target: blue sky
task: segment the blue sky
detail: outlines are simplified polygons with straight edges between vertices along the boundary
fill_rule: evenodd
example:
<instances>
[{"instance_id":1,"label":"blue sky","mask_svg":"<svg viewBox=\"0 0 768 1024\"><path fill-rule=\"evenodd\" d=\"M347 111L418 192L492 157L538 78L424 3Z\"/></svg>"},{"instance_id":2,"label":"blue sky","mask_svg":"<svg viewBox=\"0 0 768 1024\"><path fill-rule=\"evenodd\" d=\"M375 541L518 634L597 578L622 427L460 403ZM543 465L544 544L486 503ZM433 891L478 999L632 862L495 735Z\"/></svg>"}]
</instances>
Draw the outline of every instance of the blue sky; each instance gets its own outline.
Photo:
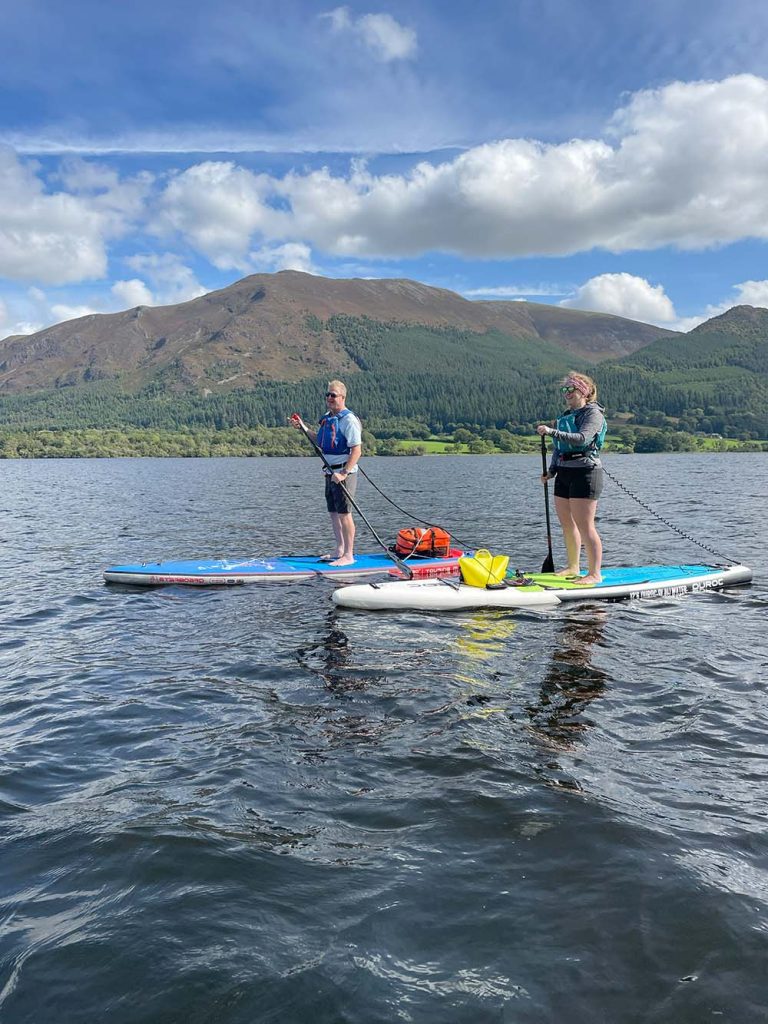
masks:
<instances>
[{"instance_id":1,"label":"blue sky","mask_svg":"<svg viewBox=\"0 0 768 1024\"><path fill-rule=\"evenodd\" d=\"M768 306L768 8L750 1L674 0L549 0L506 2L321 3L172 0L115 5L89 0L29 0L0 6L0 338L89 312L182 301L252 273L295 268L334 277L409 277L476 298L526 299L601 310L685 330L738 302Z\"/></svg>"}]
</instances>

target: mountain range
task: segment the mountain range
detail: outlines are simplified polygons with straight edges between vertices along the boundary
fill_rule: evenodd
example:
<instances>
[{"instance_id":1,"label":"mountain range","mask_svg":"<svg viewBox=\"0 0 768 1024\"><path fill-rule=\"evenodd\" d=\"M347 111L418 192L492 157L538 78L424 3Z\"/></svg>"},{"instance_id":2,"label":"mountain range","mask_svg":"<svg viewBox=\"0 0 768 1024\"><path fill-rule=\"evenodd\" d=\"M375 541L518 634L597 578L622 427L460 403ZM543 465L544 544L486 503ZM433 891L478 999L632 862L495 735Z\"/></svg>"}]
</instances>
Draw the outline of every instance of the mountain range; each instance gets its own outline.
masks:
<instances>
[{"instance_id":1,"label":"mountain range","mask_svg":"<svg viewBox=\"0 0 768 1024\"><path fill-rule=\"evenodd\" d=\"M768 309L739 305L684 334L616 316L529 302L469 301L456 293L407 280L331 280L290 270L269 275L255 275L186 303L162 307L139 307L119 313L88 316L0 342L0 424L26 429L69 427L221 427L283 424L289 411L315 409L328 379L346 379L354 400L349 403L372 423L407 418L439 431L461 424L525 429L553 413L553 384L571 368L593 374L610 415L627 414L640 423L761 438L768 437Z\"/></svg>"},{"instance_id":2,"label":"mountain range","mask_svg":"<svg viewBox=\"0 0 768 1024\"><path fill-rule=\"evenodd\" d=\"M140 306L119 313L90 315L61 323L27 336L12 336L0 342L0 395L60 387L106 379L119 379L127 389L139 389L159 373L173 367L177 387L221 392L252 388L265 381L297 381L312 377L350 375L360 369L327 324L332 317L364 318L385 323L414 324L435 328L449 328L477 336L490 332L536 344L544 341L587 363L627 355L673 332L616 316L526 302L470 301L453 292L407 280L332 280L291 270L273 274L255 275L185 303L159 307Z\"/></svg>"}]
</instances>

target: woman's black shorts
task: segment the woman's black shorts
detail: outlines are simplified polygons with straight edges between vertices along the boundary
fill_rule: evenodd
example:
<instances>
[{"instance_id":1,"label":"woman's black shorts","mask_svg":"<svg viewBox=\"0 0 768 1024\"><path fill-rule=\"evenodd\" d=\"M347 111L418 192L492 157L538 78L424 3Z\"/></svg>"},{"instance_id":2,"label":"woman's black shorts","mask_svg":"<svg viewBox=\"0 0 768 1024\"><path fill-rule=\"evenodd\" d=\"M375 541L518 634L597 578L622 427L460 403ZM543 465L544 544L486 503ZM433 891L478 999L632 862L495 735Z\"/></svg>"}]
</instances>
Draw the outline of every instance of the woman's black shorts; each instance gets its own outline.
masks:
<instances>
[{"instance_id":1,"label":"woman's black shorts","mask_svg":"<svg viewBox=\"0 0 768 1024\"><path fill-rule=\"evenodd\" d=\"M598 499L602 493L604 478L604 473L602 467L598 466L588 467L559 467L555 478L554 489L555 496L567 499Z\"/></svg>"}]
</instances>

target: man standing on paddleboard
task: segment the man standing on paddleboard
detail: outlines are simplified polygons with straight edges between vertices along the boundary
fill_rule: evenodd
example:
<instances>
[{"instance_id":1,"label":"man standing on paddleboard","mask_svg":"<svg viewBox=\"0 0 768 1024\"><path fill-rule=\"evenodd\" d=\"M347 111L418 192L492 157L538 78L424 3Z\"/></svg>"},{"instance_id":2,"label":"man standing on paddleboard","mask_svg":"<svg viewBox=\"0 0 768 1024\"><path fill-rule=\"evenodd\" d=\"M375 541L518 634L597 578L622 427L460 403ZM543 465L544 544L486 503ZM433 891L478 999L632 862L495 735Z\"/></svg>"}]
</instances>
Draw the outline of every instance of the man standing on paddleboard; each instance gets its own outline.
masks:
<instances>
[{"instance_id":1,"label":"man standing on paddleboard","mask_svg":"<svg viewBox=\"0 0 768 1024\"><path fill-rule=\"evenodd\" d=\"M303 429L324 455L325 493L327 508L330 515L336 543L335 554L322 557L333 566L351 565L354 561L355 522L352 515L350 497L354 500L358 477L357 464L362 453L362 426L357 416L346 407L346 386L338 379L329 382L325 397L327 410L319 423L317 431L307 429L301 418L294 414L290 421L296 429Z\"/></svg>"}]
</instances>

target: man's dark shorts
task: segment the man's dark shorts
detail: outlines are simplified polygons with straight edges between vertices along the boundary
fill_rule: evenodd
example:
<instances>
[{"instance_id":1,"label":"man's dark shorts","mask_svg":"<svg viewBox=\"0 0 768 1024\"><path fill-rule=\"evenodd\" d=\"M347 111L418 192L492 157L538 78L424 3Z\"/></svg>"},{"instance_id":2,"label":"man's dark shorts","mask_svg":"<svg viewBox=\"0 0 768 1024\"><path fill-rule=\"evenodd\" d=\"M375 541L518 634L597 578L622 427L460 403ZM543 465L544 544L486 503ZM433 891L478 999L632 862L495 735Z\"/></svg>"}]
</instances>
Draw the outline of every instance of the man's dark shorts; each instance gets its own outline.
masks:
<instances>
[{"instance_id":1,"label":"man's dark shorts","mask_svg":"<svg viewBox=\"0 0 768 1024\"><path fill-rule=\"evenodd\" d=\"M554 496L569 499L590 499L597 500L602 492L604 480L604 473L602 467L590 467L558 468L554 485Z\"/></svg>"},{"instance_id":2,"label":"man's dark shorts","mask_svg":"<svg viewBox=\"0 0 768 1024\"><path fill-rule=\"evenodd\" d=\"M332 513L346 514L351 512L353 507L349 501L347 495L355 496L358 475L356 471L345 478L343 487L332 481L330 475L325 475L325 494L328 511Z\"/></svg>"}]
</instances>

